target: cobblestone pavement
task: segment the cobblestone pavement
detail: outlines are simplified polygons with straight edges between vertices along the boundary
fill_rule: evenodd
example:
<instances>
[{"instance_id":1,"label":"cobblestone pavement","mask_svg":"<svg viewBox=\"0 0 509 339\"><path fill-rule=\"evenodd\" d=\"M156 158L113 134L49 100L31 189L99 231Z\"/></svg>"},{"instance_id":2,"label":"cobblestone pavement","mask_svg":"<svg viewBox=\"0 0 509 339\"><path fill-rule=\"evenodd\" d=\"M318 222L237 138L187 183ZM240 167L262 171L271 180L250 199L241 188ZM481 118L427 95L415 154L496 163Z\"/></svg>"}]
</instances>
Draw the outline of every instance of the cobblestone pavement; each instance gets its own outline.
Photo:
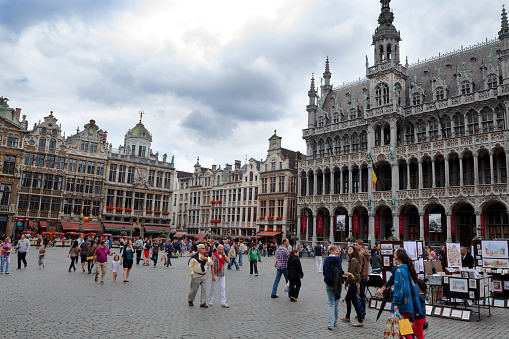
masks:
<instances>
[{"instance_id":1,"label":"cobblestone pavement","mask_svg":"<svg viewBox=\"0 0 509 339\"><path fill-rule=\"evenodd\" d=\"M117 283L112 283L112 274L108 270L105 285L96 284L91 275L81 273L80 268L74 273L67 273L70 260L66 257L68 249L50 248L45 259L46 268L38 270L36 259L36 251L33 246L28 255L28 268L16 270L17 256L13 254L9 275L0 275L0 284L2 303L6 309L2 313L2 325L5 337L16 338L116 338L128 336L143 338L192 338L200 336L228 338L254 338L307 337L336 338L346 336L353 338L383 338L383 328L389 313L385 312L379 322L375 322L376 311L369 308L364 328L353 328L350 324L340 323L339 327L331 331L327 330L327 300L322 275L316 273L314 259L303 258L302 262L305 275L298 303L292 303L284 295L282 282L278 290L279 299L270 299L271 290L275 275L274 257L264 258L259 266L260 276L249 276L249 266L246 260L240 270L226 271L227 301L231 308L220 308L218 302L212 307L205 309L199 307L199 292L193 308L187 305L190 278L187 274L187 258L173 259L173 266L166 270L159 261L156 268L134 265L129 284L123 284L121 274ZM428 317L430 328L427 338L507 338L509 309L492 309L492 317L485 317L487 310L483 312L483 321L464 322L455 320ZM345 314L346 304L340 303L340 316ZM219 300L219 289L216 289L215 301Z\"/></svg>"}]
</instances>

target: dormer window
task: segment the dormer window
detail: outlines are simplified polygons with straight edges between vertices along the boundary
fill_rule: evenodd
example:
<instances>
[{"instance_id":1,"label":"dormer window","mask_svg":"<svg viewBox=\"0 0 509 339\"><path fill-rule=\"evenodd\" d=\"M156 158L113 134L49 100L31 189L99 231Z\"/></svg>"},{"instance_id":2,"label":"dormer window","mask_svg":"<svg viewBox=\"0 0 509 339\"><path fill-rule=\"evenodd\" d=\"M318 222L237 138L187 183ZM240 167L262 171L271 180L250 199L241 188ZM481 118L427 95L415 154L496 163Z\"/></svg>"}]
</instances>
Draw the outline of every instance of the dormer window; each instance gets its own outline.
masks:
<instances>
[{"instance_id":1,"label":"dormer window","mask_svg":"<svg viewBox=\"0 0 509 339\"><path fill-rule=\"evenodd\" d=\"M333 120L335 124L339 123L339 113L334 113Z\"/></svg>"},{"instance_id":2,"label":"dormer window","mask_svg":"<svg viewBox=\"0 0 509 339\"><path fill-rule=\"evenodd\" d=\"M319 117L318 126L319 127L323 127L324 125L324 117Z\"/></svg>"},{"instance_id":3,"label":"dormer window","mask_svg":"<svg viewBox=\"0 0 509 339\"><path fill-rule=\"evenodd\" d=\"M444 88L443 87L439 87L437 88L436 88L435 92L436 96L436 100L444 100L445 98Z\"/></svg>"},{"instance_id":4,"label":"dormer window","mask_svg":"<svg viewBox=\"0 0 509 339\"><path fill-rule=\"evenodd\" d=\"M461 93L462 95L466 95L471 93L471 85L469 81L465 80L466 81L461 82Z\"/></svg>"},{"instance_id":5,"label":"dormer window","mask_svg":"<svg viewBox=\"0 0 509 339\"><path fill-rule=\"evenodd\" d=\"M47 133L47 132L46 128L41 128L41 134L43 134L43 135Z\"/></svg>"},{"instance_id":6,"label":"dormer window","mask_svg":"<svg viewBox=\"0 0 509 339\"><path fill-rule=\"evenodd\" d=\"M415 106L421 105L421 95L419 93L415 93L414 95L413 93L412 100L412 105Z\"/></svg>"},{"instance_id":7,"label":"dormer window","mask_svg":"<svg viewBox=\"0 0 509 339\"><path fill-rule=\"evenodd\" d=\"M497 78L496 74L489 74L487 78L487 84L489 89L496 88L497 86Z\"/></svg>"}]
</instances>

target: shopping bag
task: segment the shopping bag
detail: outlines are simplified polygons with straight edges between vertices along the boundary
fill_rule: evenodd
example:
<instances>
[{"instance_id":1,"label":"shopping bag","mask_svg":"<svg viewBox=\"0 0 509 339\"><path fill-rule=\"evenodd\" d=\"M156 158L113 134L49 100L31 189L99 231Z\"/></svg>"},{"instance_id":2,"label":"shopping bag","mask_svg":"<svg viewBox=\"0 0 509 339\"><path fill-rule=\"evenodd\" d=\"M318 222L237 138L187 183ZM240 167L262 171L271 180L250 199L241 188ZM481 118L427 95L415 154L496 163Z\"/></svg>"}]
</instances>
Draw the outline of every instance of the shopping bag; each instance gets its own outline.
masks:
<instances>
[{"instance_id":1,"label":"shopping bag","mask_svg":"<svg viewBox=\"0 0 509 339\"><path fill-rule=\"evenodd\" d=\"M285 288L284 292L289 292L289 282L287 282Z\"/></svg>"},{"instance_id":2,"label":"shopping bag","mask_svg":"<svg viewBox=\"0 0 509 339\"><path fill-rule=\"evenodd\" d=\"M384 339L399 339L400 337L400 333L399 322L400 318L397 314L393 314L386 322L386 324L384 330Z\"/></svg>"},{"instance_id":3,"label":"shopping bag","mask_svg":"<svg viewBox=\"0 0 509 339\"><path fill-rule=\"evenodd\" d=\"M411 335L414 333L410 322L409 319L400 319L399 321L399 325L400 335L402 336L407 335Z\"/></svg>"}]
</instances>

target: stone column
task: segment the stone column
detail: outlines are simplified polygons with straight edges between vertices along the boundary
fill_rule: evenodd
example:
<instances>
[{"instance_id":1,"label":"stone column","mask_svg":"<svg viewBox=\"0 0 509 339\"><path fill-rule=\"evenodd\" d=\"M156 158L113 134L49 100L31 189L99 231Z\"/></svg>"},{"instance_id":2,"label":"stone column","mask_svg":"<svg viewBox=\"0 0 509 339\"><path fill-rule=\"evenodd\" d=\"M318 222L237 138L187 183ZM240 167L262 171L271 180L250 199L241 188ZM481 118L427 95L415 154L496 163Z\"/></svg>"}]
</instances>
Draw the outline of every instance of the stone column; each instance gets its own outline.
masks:
<instances>
[{"instance_id":1,"label":"stone column","mask_svg":"<svg viewBox=\"0 0 509 339\"><path fill-rule=\"evenodd\" d=\"M330 216L330 225L329 240L332 244L334 241L334 236L335 232L334 223L334 219L335 215L333 214L331 215Z\"/></svg>"},{"instance_id":2,"label":"stone column","mask_svg":"<svg viewBox=\"0 0 509 339\"><path fill-rule=\"evenodd\" d=\"M446 234L447 239L446 242L452 242L451 227L451 223L452 223L451 219L452 213L450 212L446 212L446 219L447 223L446 227Z\"/></svg>"},{"instance_id":3,"label":"stone column","mask_svg":"<svg viewBox=\"0 0 509 339\"><path fill-rule=\"evenodd\" d=\"M343 176L343 172L341 169L339 173L340 175L340 194L343 194L344 192L344 187Z\"/></svg>"},{"instance_id":4,"label":"stone column","mask_svg":"<svg viewBox=\"0 0 509 339\"><path fill-rule=\"evenodd\" d=\"M420 225L419 237L422 242L423 240L423 244L424 244L425 238L425 231L424 218L424 214L426 213L419 213Z\"/></svg>"},{"instance_id":5,"label":"stone column","mask_svg":"<svg viewBox=\"0 0 509 339\"><path fill-rule=\"evenodd\" d=\"M326 189L326 174L323 170L322 172L322 195L325 195Z\"/></svg>"},{"instance_id":6,"label":"stone column","mask_svg":"<svg viewBox=\"0 0 509 339\"><path fill-rule=\"evenodd\" d=\"M476 220L476 224L475 225L476 229L475 231L477 236L477 226L481 227L481 217L482 211L475 211ZM481 236L482 234L482 229L481 231Z\"/></svg>"},{"instance_id":7,"label":"stone column","mask_svg":"<svg viewBox=\"0 0 509 339\"><path fill-rule=\"evenodd\" d=\"M410 190L411 189L410 180L410 163L407 162L406 166L407 168L407 190Z\"/></svg>"},{"instance_id":8,"label":"stone column","mask_svg":"<svg viewBox=\"0 0 509 339\"><path fill-rule=\"evenodd\" d=\"M350 225L349 229L349 233L348 237L351 238L353 237L353 214L349 214L351 215L348 215L349 219L349 225Z\"/></svg>"},{"instance_id":9,"label":"stone column","mask_svg":"<svg viewBox=\"0 0 509 339\"><path fill-rule=\"evenodd\" d=\"M404 189L399 187L399 168L397 164L396 163L392 163L391 165L392 175L392 194L396 199L397 197L397 190L400 189Z\"/></svg>"},{"instance_id":10,"label":"stone column","mask_svg":"<svg viewBox=\"0 0 509 339\"><path fill-rule=\"evenodd\" d=\"M436 188L436 184L435 175L436 171L435 166L435 160L432 159L431 163L432 165L432 188Z\"/></svg>"},{"instance_id":11,"label":"stone column","mask_svg":"<svg viewBox=\"0 0 509 339\"><path fill-rule=\"evenodd\" d=\"M400 240L399 223L399 214L393 213L392 213L393 221L394 235L397 240Z\"/></svg>"},{"instance_id":12,"label":"stone column","mask_svg":"<svg viewBox=\"0 0 509 339\"><path fill-rule=\"evenodd\" d=\"M315 213L314 217L313 218L313 228L312 245L314 246L316 244L317 240L317 223L318 213Z\"/></svg>"},{"instance_id":13,"label":"stone column","mask_svg":"<svg viewBox=\"0 0 509 339\"><path fill-rule=\"evenodd\" d=\"M477 155L475 155L473 160L474 164L474 185L475 189L474 191L477 196L478 193L479 177L478 173L479 163L479 156Z\"/></svg>"},{"instance_id":14,"label":"stone column","mask_svg":"<svg viewBox=\"0 0 509 339\"><path fill-rule=\"evenodd\" d=\"M298 242L300 245L301 238L301 234L302 220L302 216L299 212L299 214L297 214L297 234Z\"/></svg>"},{"instance_id":15,"label":"stone column","mask_svg":"<svg viewBox=\"0 0 509 339\"><path fill-rule=\"evenodd\" d=\"M494 170L493 153L491 150L489 154L490 160L490 173L491 177L490 184L493 185L497 183L494 180Z\"/></svg>"},{"instance_id":16,"label":"stone column","mask_svg":"<svg viewBox=\"0 0 509 339\"><path fill-rule=\"evenodd\" d=\"M463 158L461 157L459 157L459 186L462 187L464 183L463 182Z\"/></svg>"},{"instance_id":17,"label":"stone column","mask_svg":"<svg viewBox=\"0 0 509 339\"><path fill-rule=\"evenodd\" d=\"M368 195L371 196L373 191L373 164L369 162L367 167L368 169ZM509 153L508 156L509 158ZM509 179L508 180L509 182Z\"/></svg>"},{"instance_id":18,"label":"stone column","mask_svg":"<svg viewBox=\"0 0 509 339\"><path fill-rule=\"evenodd\" d=\"M313 188L313 195L316 196L318 192L317 189L318 182L317 181L318 175L315 171L314 175Z\"/></svg>"},{"instance_id":19,"label":"stone column","mask_svg":"<svg viewBox=\"0 0 509 339\"><path fill-rule=\"evenodd\" d=\"M376 241L375 227L375 223L374 218L375 220L375 214L373 213L369 213L368 218L368 232L371 237L370 241L370 245L373 247L375 245Z\"/></svg>"},{"instance_id":20,"label":"stone column","mask_svg":"<svg viewBox=\"0 0 509 339\"><path fill-rule=\"evenodd\" d=\"M418 173L419 179L418 177L419 184L418 186L420 191L421 190L423 189L423 173L422 169L423 163L422 159L419 159L418 164Z\"/></svg>"},{"instance_id":21,"label":"stone column","mask_svg":"<svg viewBox=\"0 0 509 339\"><path fill-rule=\"evenodd\" d=\"M448 158L444 158L444 162L445 178L445 187L448 188L450 187L449 166L449 160Z\"/></svg>"},{"instance_id":22,"label":"stone column","mask_svg":"<svg viewBox=\"0 0 509 339\"><path fill-rule=\"evenodd\" d=\"M354 170L350 169L348 171L348 183L349 181L348 187L349 185L348 189L348 193L352 193L353 191L353 178L352 180L353 175L353 171Z\"/></svg>"}]
</instances>

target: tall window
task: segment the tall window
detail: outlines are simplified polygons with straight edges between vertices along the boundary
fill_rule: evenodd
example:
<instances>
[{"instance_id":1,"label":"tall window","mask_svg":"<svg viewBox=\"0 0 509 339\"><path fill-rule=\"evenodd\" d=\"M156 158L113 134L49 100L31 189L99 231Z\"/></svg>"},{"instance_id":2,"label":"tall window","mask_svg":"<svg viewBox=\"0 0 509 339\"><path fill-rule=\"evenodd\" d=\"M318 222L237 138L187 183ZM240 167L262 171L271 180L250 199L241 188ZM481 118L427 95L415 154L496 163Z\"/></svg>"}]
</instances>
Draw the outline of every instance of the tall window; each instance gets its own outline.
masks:
<instances>
[{"instance_id":1,"label":"tall window","mask_svg":"<svg viewBox=\"0 0 509 339\"><path fill-rule=\"evenodd\" d=\"M359 138L357 134L355 132L352 136L352 149L354 152L358 151L360 146L359 145Z\"/></svg>"},{"instance_id":2,"label":"tall window","mask_svg":"<svg viewBox=\"0 0 509 339\"><path fill-rule=\"evenodd\" d=\"M73 192L74 190L74 178L69 178L69 176L66 180L66 191L69 192Z\"/></svg>"},{"instance_id":3,"label":"tall window","mask_svg":"<svg viewBox=\"0 0 509 339\"><path fill-rule=\"evenodd\" d=\"M117 171L117 165L115 164L110 164L109 179L110 182L114 182L116 181Z\"/></svg>"},{"instance_id":4,"label":"tall window","mask_svg":"<svg viewBox=\"0 0 509 339\"><path fill-rule=\"evenodd\" d=\"M5 174L14 175L15 172L16 158L17 157L13 156L5 155L4 158L3 169L3 173Z\"/></svg>"},{"instance_id":5,"label":"tall window","mask_svg":"<svg viewBox=\"0 0 509 339\"><path fill-rule=\"evenodd\" d=\"M44 177L44 189L51 190L53 187L53 175L51 174L45 174Z\"/></svg>"},{"instance_id":6,"label":"tall window","mask_svg":"<svg viewBox=\"0 0 509 339\"><path fill-rule=\"evenodd\" d=\"M93 188L93 181L91 180L86 180L85 183L85 194L92 194Z\"/></svg>"},{"instance_id":7,"label":"tall window","mask_svg":"<svg viewBox=\"0 0 509 339\"><path fill-rule=\"evenodd\" d=\"M426 138L426 125L424 121L421 120L417 122L417 133L418 141L424 141Z\"/></svg>"},{"instance_id":8,"label":"tall window","mask_svg":"<svg viewBox=\"0 0 509 339\"><path fill-rule=\"evenodd\" d=\"M366 131L362 131L360 137L360 144L361 150L367 150L367 135Z\"/></svg>"},{"instance_id":9,"label":"tall window","mask_svg":"<svg viewBox=\"0 0 509 339\"><path fill-rule=\"evenodd\" d=\"M144 204L144 193L139 192L135 192L134 203L134 210L138 211L143 210Z\"/></svg>"},{"instance_id":10,"label":"tall window","mask_svg":"<svg viewBox=\"0 0 509 339\"><path fill-rule=\"evenodd\" d=\"M267 202L266 200L262 200L261 202L260 200L260 209L261 215L262 217L266 216L266 202Z\"/></svg>"},{"instance_id":11,"label":"tall window","mask_svg":"<svg viewBox=\"0 0 509 339\"><path fill-rule=\"evenodd\" d=\"M96 175L101 176L103 175L104 169L104 163L97 163L97 168Z\"/></svg>"},{"instance_id":12,"label":"tall window","mask_svg":"<svg viewBox=\"0 0 509 339\"><path fill-rule=\"evenodd\" d=\"M27 165L32 166L34 161L34 153L30 153L29 152L25 153L25 163L24 161L25 165Z\"/></svg>"},{"instance_id":13,"label":"tall window","mask_svg":"<svg viewBox=\"0 0 509 339\"><path fill-rule=\"evenodd\" d=\"M275 193L276 191L276 177L270 177L270 193Z\"/></svg>"},{"instance_id":14,"label":"tall window","mask_svg":"<svg viewBox=\"0 0 509 339\"><path fill-rule=\"evenodd\" d=\"M436 100L444 100L445 96L444 89L443 87L437 87L435 91L436 95Z\"/></svg>"},{"instance_id":15,"label":"tall window","mask_svg":"<svg viewBox=\"0 0 509 339\"><path fill-rule=\"evenodd\" d=\"M283 217L284 215L284 200L282 199L278 199L278 212L277 216Z\"/></svg>"},{"instance_id":16,"label":"tall window","mask_svg":"<svg viewBox=\"0 0 509 339\"><path fill-rule=\"evenodd\" d=\"M56 169L61 169L62 171L65 167L65 158L63 157L59 157L57 158Z\"/></svg>"},{"instance_id":17,"label":"tall window","mask_svg":"<svg viewBox=\"0 0 509 339\"><path fill-rule=\"evenodd\" d=\"M279 192L284 192L285 190L285 176L283 175L281 176L279 176Z\"/></svg>"},{"instance_id":18,"label":"tall window","mask_svg":"<svg viewBox=\"0 0 509 339\"><path fill-rule=\"evenodd\" d=\"M478 132L478 115L476 111L475 111L472 110L467 113L467 118L468 130L470 134L474 134Z\"/></svg>"},{"instance_id":19,"label":"tall window","mask_svg":"<svg viewBox=\"0 0 509 339\"><path fill-rule=\"evenodd\" d=\"M93 201L92 212L92 216L99 216L100 210L100 201Z\"/></svg>"},{"instance_id":20,"label":"tall window","mask_svg":"<svg viewBox=\"0 0 509 339\"><path fill-rule=\"evenodd\" d=\"M114 197L115 191L112 189L108 189L107 192L107 197L106 206L108 206L112 207L114 202Z\"/></svg>"},{"instance_id":21,"label":"tall window","mask_svg":"<svg viewBox=\"0 0 509 339\"><path fill-rule=\"evenodd\" d=\"M120 165L119 168L118 181L119 183L123 183L125 182L126 166L124 165Z\"/></svg>"},{"instance_id":22,"label":"tall window","mask_svg":"<svg viewBox=\"0 0 509 339\"><path fill-rule=\"evenodd\" d=\"M97 153L97 147L98 147L97 143L91 143L90 146L90 153Z\"/></svg>"},{"instance_id":23,"label":"tall window","mask_svg":"<svg viewBox=\"0 0 509 339\"><path fill-rule=\"evenodd\" d=\"M9 147L18 147L18 137L10 135L9 135L7 139L7 142L6 146Z\"/></svg>"},{"instance_id":24,"label":"tall window","mask_svg":"<svg viewBox=\"0 0 509 339\"><path fill-rule=\"evenodd\" d=\"M90 216L91 208L91 200L87 200L87 199L83 201L83 215L86 216Z\"/></svg>"},{"instance_id":25,"label":"tall window","mask_svg":"<svg viewBox=\"0 0 509 339\"><path fill-rule=\"evenodd\" d=\"M161 188L162 186L162 178L163 172L159 171L158 170L156 177L156 187Z\"/></svg>"},{"instance_id":26,"label":"tall window","mask_svg":"<svg viewBox=\"0 0 509 339\"><path fill-rule=\"evenodd\" d=\"M46 138L42 137L39 140L39 149L40 151L44 151L45 150L46 142Z\"/></svg>"},{"instance_id":27,"label":"tall window","mask_svg":"<svg viewBox=\"0 0 509 339\"><path fill-rule=\"evenodd\" d=\"M49 168L54 168L55 166L55 156L48 155L46 162L46 167Z\"/></svg>"},{"instance_id":28,"label":"tall window","mask_svg":"<svg viewBox=\"0 0 509 339\"><path fill-rule=\"evenodd\" d=\"M10 204L10 200L12 188L12 185L10 184L1 184L0 187L0 205L3 206L9 206Z\"/></svg>"},{"instance_id":29,"label":"tall window","mask_svg":"<svg viewBox=\"0 0 509 339\"><path fill-rule=\"evenodd\" d=\"M45 155L41 154L37 154L35 160L35 166L42 167L44 166Z\"/></svg>"},{"instance_id":30,"label":"tall window","mask_svg":"<svg viewBox=\"0 0 509 339\"><path fill-rule=\"evenodd\" d=\"M154 186L154 179L155 171L153 170L149 170L148 183L149 186L152 187Z\"/></svg>"},{"instance_id":31,"label":"tall window","mask_svg":"<svg viewBox=\"0 0 509 339\"><path fill-rule=\"evenodd\" d=\"M94 174L95 170L95 162L91 161L88 162L87 173L90 174Z\"/></svg>"},{"instance_id":32,"label":"tall window","mask_svg":"<svg viewBox=\"0 0 509 339\"><path fill-rule=\"evenodd\" d=\"M25 172L25 170L22 174L21 179L21 186L27 188L31 186L32 177L32 173L30 172Z\"/></svg>"},{"instance_id":33,"label":"tall window","mask_svg":"<svg viewBox=\"0 0 509 339\"><path fill-rule=\"evenodd\" d=\"M86 160L79 160L78 168L78 172L81 173L85 173L86 169Z\"/></svg>"},{"instance_id":34,"label":"tall window","mask_svg":"<svg viewBox=\"0 0 509 339\"><path fill-rule=\"evenodd\" d=\"M102 182L98 181L96 181L94 187L94 194L97 195L102 195Z\"/></svg>"},{"instance_id":35,"label":"tall window","mask_svg":"<svg viewBox=\"0 0 509 339\"><path fill-rule=\"evenodd\" d=\"M55 139L51 139L49 145L49 149L53 151L53 153L56 147L56 141Z\"/></svg>"},{"instance_id":36,"label":"tall window","mask_svg":"<svg viewBox=\"0 0 509 339\"><path fill-rule=\"evenodd\" d=\"M489 74L487 78L487 84L489 89L496 88L497 86L497 78L496 74Z\"/></svg>"},{"instance_id":37,"label":"tall window","mask_svg":"<svg viewBox=\"0 0 509 339\"><path fill-rule=\"evenodd\" d=\"M53 185L53 189L58 191L62 190L63 184L63 176L56 175L54 179Z\"/></svg>"},{"instance_id":38,"label":"tall window","mask_svg":"<svg viewBox=\"0 0 509 339\"><path fill-rule=\"evenodd\" d=\"M414 95L413 93L412 100L412 104L413 106L417 106L421 104L421 95L419 93L415 93Z\"/></svg>"},{"instance_id":39,"label":"tall window","mask_svg":"<svg viewBox=\"0 0 509 339\"><path fill-rule=\"evenodd\" d=\"M82 211L82 200L80 199L76 199L74 200L73 209L73 214L76 215L80 215Z\"/></svg>"},{"instance_id":40,"label":"tall window","mask_svg":"<svg viewBox=\"0 0 509 339\"><path fill-rule=\"evenodd\" d=\"M267 193L267 178L265 177L266 178L262 178L262 193Z\"/></svg>"},{"instance_id":41,"label":"tall window","mask_svg":"<svg viewBox=\"0 0 509 339\"><path fill-rule=\"evenodd\" d=\"M60 212L61 204L61 198L53 197L51 203L51 211L54 212Z\"/></svg>"},{"instance_id":42,"label":"tall window","mask_svg":"<svg viewBox=\"0 0 509 339\"><path fill-rule=\"evenodd\" d=\"M80 146L80 150L84 152L87 152L88 150L88 142L86 142L82 141Z\"/></svg>"},{"instance_id":43,"label":"tall window","mask_svg":"<svg viewBox=\"0 0 509 339\"><path fill-rule=\"evenodd\" d=\"M128 184L132 184L134 180L134 167L129 167L128 170L127 182Z\"/></svg>"},{"instance_id":44,"label":"tall window","mask_svg":"<svg viewBox=\"0 0 509 339\"><path fill-rule=\"evenodd\" d=\"M459 135L463 135L465 130L464 125L464 118L462 114L461 113L457 113L457 114L453 116L454 130L454 131L457 136Z\"/></svg>"},{"instance_id":45,"label":"tall window","mask_svg":"<svg viewBox=\"0 0 509 339\"><path fill-rule=\"evenodd\" d=\"M428 123L429 131L428 131L431 138L435 138L438 137L439 126L438 126L439 124L437 120L438 119L431 118Z\"/></svg>"},{"instance_id":46,"label":"tall window","mask_svg":"<svg viewBox=\"0 0 509 339\"><path fill-rule=\"evenodd\" d=\"M269 216L274 216L275 214L275 200L269 200L269 210L268 212Z\"/></svg>"},{"instance_id":47,"label":"tall window","mask_svg":"<svg viewBox=\"0 0 509 339\"><path fill-rule=\"evenodd\" d=\"M389 103L389 88L387 84L385 83L381 83L376 87L375 92L375 98L377 105L384 105Z\"/></svg>"},{"instance_id":48,"label":"tall window","mask_svg":"<svg viewBox=\"0 0 509 339\"><path fill-rule=\"evenodd\" d=\"M481 120L482 126L484 131L489 131L493 126L493 114L492 110L488 107L486 107L481 110Z\"/></svg>"},{"instance_id":49,"label":"tall window","mask_svg":"<svg viewBox=\"0 0 509 339\"><path fill-rule=\"evenodd\" d=\"M70 172L76 172L77 159L69 159L68 170Z\"/></svg>"},{"instance_id":50,"label":"tall window","mask_svg":"<svg viewBox=\"0 0 509 339\"><path fill-rule=\"evenodd\" d=\"M76 182L76 190L75 188L76 193L83 193L84 187L84 180L82 179L77 179Z\"/></svg>"},{"instance_id":51,"label":"tall window","mask_svg":"<svg viewBox=\"0 0 509 339\"><path fill-rule=\"evenodd\" d=\"M461 94L463 95L470 94L471 92L471 85L469 81L467 80L461 82Z\"/></svg>"},{"instance_id":52,"label":"tall window","mask_svg":"<svg viewBox=\"0 0 509 339\"><path fill-rule=\"evenodd\" d=\"M132 204L133 191L126 191L125 204L125 208L131 208Z\"/></svg>"},{"instance_id":53,"label":"tall window","mask_svg":"<svg viewBox=\"0 0 509 339\"><path fill-rule=\"evenodd\" d=\"M24 194L23 194L19 196L18 207L18 209L23 210L25 210L29 208L29 196Z\"/></svg>"},{"instance_id":54,"label":"tall window","mask_svg":"<svg viewBox=\"0 0 509 339\"><path fill-rule=\"evenodd\" d=\"M65 199L64 202L64 214L71 214L72 208L72 199Z\"/></svg>"}]
</instances>

